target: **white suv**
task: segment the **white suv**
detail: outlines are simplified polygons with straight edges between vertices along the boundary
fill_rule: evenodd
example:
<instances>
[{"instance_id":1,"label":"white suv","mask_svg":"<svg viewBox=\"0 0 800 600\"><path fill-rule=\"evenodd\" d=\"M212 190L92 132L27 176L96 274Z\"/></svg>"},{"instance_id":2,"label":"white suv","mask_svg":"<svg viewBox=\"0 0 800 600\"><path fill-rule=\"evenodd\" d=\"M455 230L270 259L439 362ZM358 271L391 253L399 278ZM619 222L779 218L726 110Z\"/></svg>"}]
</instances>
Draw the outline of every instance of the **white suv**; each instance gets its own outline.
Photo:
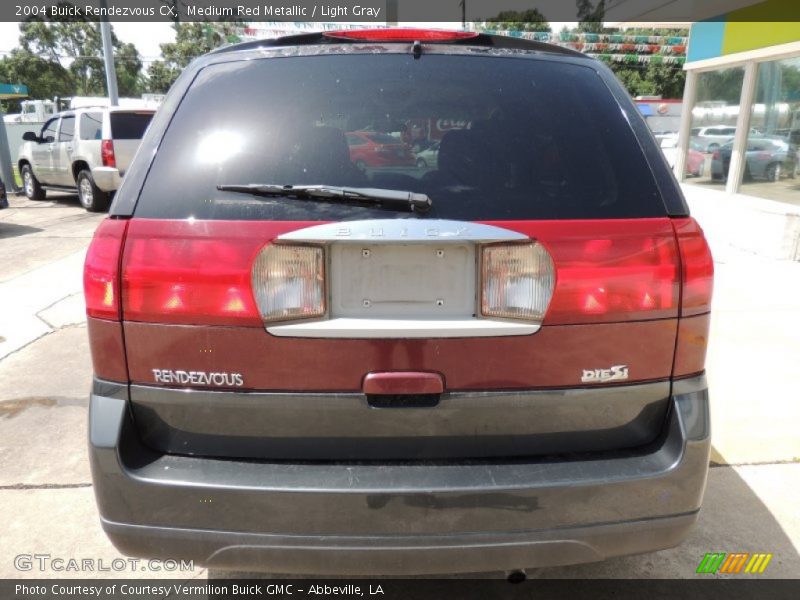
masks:
<instances>
[{"instance_id":1,"label":"white suv","mask_svg":"<svg viewBox=\"0 0 800 600\"><path fill-rule=\"evenodd\" d=\"M39 133L27 131L23 137L26 143L20 149L18 164L26 196L34 200L45 199L47 189L63 191L77 191L81 203L87 210L95 212L107 210L114 192L119 188L122 178L136 151L153 115L153 110L135 110L118 108L88 107L60 113L46 122Z\"/></svg>"}]
</instances>

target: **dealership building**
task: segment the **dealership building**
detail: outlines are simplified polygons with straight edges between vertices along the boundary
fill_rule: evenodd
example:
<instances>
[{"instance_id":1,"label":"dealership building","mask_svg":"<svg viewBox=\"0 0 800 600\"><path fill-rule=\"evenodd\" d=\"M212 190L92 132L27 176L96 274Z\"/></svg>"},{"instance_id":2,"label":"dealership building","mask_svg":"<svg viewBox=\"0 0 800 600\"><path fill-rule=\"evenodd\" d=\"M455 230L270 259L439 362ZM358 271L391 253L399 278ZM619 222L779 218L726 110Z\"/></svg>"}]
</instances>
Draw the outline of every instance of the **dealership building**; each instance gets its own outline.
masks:
<instances>
[{"instance_id":1,"label":"dealership building","mask_svg":"<svg viewBox=\"0 0 800 600\"><path fill-rule=\"evenodd\" d=\"M800 207L800 116L800 22L784 22L780 20L784 0L769 0L752 6L731 12L718 20L696 22L691 27L684 69L687 73L679 138L679 150L675 168L679 178L687 183L725 191L730 194L762 198ZM698 152L705 155L705 168L701 177L689 177L686 166Z\"/></svg>"}]
</instances>

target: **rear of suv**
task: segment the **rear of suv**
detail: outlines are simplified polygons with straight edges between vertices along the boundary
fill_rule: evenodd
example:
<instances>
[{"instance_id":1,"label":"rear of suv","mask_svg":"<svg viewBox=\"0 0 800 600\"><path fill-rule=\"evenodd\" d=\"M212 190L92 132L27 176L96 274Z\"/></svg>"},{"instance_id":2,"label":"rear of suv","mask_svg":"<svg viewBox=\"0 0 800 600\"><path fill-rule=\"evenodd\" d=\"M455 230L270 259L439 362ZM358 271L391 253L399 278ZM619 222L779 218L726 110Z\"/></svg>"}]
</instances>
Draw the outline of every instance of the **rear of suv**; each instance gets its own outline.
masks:
<instances>
[{"instance_id":1,"label":"rear of suv","mask_svg":"<svg viewBox=\"0 0 800 600\"><path fill-rule=\"evenodd\" d=\"M23 137L25 141L19 152L18 166L26 196L33 200L44 200L48 190L76 192L82 205L87 211L100 212L108 209L114 192L118 189L155 111L117 108L89 107L61 113L48 120L39 132L26 132Z\"/></svg>"},{"instance_id":2,"label":"rear of suv","mask_svg":"<svg viewBox=\"0 0 800 600\"><path fill-rule=\"evenodd\" d=\"M141 557L188 558L217 568L285 573L406 575L505 570L593 561L677 545L696 521L705 485L710 445L708 398L704 367L714 266L707 246L656 143L631 99L605 66L578 53L544 44L486 35L422 30L367 30L308 35L240 45L202 57L185 71L164 102L87 256L84 283L95 377L90 403L90 454L96 497L104 529L121 552ZM354 165L346 133L371 130L407 142L415 123L445 123L435 167Z\"/></svg>"}]
</instances>

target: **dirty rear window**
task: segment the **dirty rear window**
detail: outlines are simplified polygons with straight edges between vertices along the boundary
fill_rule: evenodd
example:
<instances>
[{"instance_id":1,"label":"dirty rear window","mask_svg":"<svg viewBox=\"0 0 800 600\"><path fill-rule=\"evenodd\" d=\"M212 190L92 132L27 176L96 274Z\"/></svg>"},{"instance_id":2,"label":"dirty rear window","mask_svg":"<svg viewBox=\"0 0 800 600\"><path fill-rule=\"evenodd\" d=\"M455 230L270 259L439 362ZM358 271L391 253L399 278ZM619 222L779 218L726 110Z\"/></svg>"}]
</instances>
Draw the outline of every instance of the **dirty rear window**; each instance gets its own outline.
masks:
<instances>
[{"instance_id":1,"label":"dirty rear window","mask_svg":"<svg viewBox=\"0 0 800 600\"><path fill-rule=\"evenodd\" d=\"M666 214L651 172L626 117L600 76L588 66L520 56L510 57L424 54L418 61L406 54L346 54L249 60L208 66L197 75L163 137L134 214L150 218L336 220L392 217L392 212L357 206L250 195L217 190L217 185L263 183L287 185L319 184L404 190L428 194L434 206L423 218L474 220L651 217Z\"/></svg>"},{"instance_id":2,"label":"dirty rear window","mask_svg":"<svg viewBox=\"0 0 800 600\"><path fill-rule=\"evenodd\" d=\"M152 118L152 113L114 112L110 114L110 119L112 138L122 140L136 140L142 138Z\"/></svg>"}]
</instances>

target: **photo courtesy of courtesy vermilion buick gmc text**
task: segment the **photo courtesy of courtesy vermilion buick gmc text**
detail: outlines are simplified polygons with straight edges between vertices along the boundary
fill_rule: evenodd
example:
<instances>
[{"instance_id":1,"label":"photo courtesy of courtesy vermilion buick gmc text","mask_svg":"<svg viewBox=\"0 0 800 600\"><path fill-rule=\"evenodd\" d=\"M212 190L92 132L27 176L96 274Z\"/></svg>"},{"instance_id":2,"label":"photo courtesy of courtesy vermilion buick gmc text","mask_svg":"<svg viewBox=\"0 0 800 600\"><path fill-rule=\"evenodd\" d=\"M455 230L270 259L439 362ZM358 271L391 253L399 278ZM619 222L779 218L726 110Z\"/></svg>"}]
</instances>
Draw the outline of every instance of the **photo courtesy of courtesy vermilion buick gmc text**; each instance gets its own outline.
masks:
<instances>
[{"instance_id":1,"label":"photo courtesy of courtesy vermilion buick gmc text","mask_svg":"<svg viewBox=\"0 0 800 600\"><path fill-rule=\"evenodd\" d=\"M87 255L84 284L95 378L90 403L90 450L95 492L103 527L118 549L132 556L191 559L220 569L314 574L391 575L502 571L592 561L680 544L697 519L705 486L710 446L708 395L704 369L713 278L712 255L659 148L633 102L606 66L577 52L536 42L473 33L394 29L313 34L234 45L199 58L178 79L153 120ZM436 161L414 159L434 147Z\"/></svg>"}]
</instances>

